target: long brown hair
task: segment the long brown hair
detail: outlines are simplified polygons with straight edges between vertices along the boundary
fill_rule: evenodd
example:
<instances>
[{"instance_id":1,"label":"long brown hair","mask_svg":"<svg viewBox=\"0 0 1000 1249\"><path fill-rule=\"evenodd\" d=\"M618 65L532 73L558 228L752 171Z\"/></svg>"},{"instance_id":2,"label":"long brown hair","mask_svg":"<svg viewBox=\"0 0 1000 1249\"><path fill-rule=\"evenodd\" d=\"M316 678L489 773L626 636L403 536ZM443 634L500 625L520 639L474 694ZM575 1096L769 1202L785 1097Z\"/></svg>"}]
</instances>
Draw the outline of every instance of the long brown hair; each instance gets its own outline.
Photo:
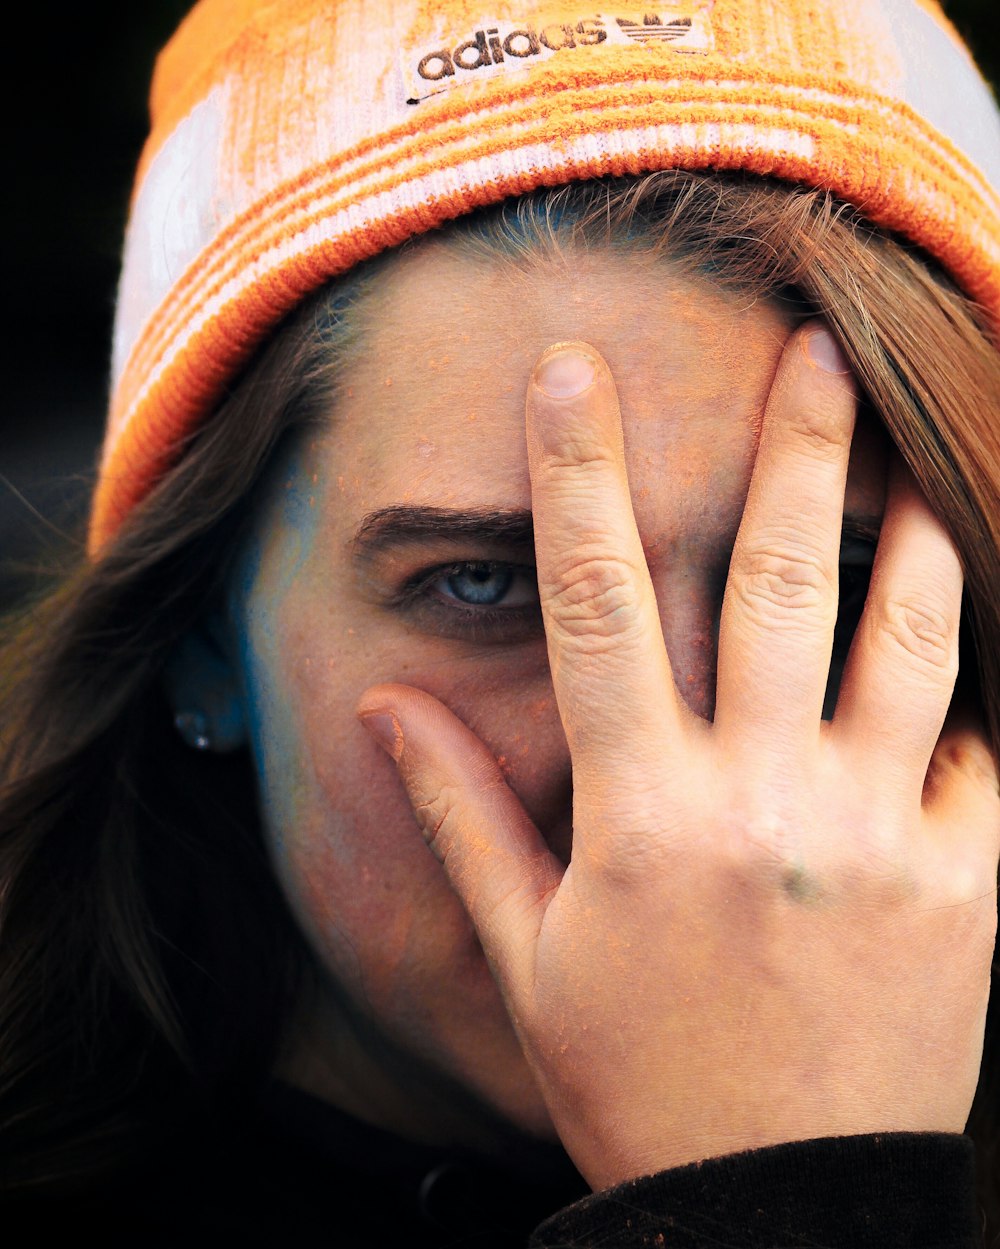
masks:
<instances>
[{"instance_id":1,"label":"long brown hair","mask_svg":"<svg viewBox=\"0 0 1000 1249\"><path fill-rule=\"evenodd\" d=\"M21 613L0 656L0 879L3 883L3 959L0 965L0 1172L12 1192L54 1191L88 1183L134 1143L192 1115L241 1103L267 1079L309 960L263 854L249 754L199 756L179 743L159 687L164 664L177 641L220 592L252 506L255 487L285 432L332 411L338 367L352 347L352 307L377 287L378 260L311 299L275 337L97 562L83 565L47 599ZM516 253L527 259L569 246L639 248L661 253L752 297L794 299L806 314L822 314L841 341L866 396L951 532L965 567L967 594L961 680L978 698L996 751L1000 741L1000 359L984 316L924 254L866 224L858 213L821 192L747 176L669 171L640 178L597 181L541 191L456 222L445 231L456 244L502 263ZM1000 1235L1000 1020L993 995L982 1075L969 1129L976 1140L982 1199L993 1235Z\"/></svg>"}]
</instances>

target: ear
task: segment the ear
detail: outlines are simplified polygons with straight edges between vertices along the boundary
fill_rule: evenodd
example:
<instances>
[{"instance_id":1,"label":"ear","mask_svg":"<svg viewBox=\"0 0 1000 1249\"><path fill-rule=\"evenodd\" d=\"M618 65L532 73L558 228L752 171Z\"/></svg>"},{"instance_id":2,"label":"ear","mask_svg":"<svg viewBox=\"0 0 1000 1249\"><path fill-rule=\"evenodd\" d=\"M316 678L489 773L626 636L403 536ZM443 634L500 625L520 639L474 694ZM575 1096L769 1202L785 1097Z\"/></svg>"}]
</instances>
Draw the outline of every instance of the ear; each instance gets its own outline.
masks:
<instances>
[{"instance_id":1,"label":"ear","mask_svg":"<svg viewBox=\"0 0 1000 1249\"><path fill-rule=\"evenodd\" d=\"M198 750L224 753L241 748L247 740L244 694L239 674L223 641L224 635L221 619L210 617L194 627L178 642L165 667L164 684L168 702L174 714L175 727L188 745Z\"/></svg>"}]
</instances>

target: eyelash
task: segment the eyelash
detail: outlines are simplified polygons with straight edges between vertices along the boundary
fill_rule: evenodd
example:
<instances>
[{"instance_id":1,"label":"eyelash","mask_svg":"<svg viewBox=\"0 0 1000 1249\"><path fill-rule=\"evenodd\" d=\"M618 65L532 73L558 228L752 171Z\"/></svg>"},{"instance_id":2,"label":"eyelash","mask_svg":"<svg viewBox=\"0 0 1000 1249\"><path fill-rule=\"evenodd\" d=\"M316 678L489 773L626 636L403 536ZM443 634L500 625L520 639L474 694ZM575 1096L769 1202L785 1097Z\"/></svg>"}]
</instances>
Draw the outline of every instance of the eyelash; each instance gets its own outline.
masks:
<instances>
[{"instance_id":1,"label":"eyelash","mask_svg":"<svg viewBox=\"0 0 1000 1249\"><path fill-rule=\"evenodd\" d=\"M506 561L471 559L444 564L421 570L409 579L403 587L394 605L415 613L429 613L434 617L441 632L475 641L504 640L520 640L520 636L542 633L541 611L539 601L514 607L490 606L486 605L477 607L445 596L432 587L442 579L461 575L473 569L508 570L515 576L520 573L535 582L535 566Z\"/></svg>"}]
</instances>

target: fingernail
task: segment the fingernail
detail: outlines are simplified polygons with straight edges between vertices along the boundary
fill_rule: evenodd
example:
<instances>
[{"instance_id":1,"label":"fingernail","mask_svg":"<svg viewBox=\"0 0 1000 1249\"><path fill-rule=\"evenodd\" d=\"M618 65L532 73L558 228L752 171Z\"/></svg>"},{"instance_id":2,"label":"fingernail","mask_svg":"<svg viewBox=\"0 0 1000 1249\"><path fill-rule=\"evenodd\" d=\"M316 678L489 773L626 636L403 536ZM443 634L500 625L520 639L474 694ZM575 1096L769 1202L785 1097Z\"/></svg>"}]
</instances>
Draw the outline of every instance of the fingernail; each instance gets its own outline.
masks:
<instances>
[{"instance_id":1,"label":"fingernail","mask_svg":"<svg viewBox=\"0 0 1000 1249\"><path fill-rule=\"evenodd\" d=\"M841 375L850 373L850 366L839 344L830 332L824 328L817 328L806 334L806 346L809 357L823 371L833 374Z\"/></svg>"},{"instance_id":2,"label":"fingernail","mask_svg":"<svg viewBox=\"0 0 1000 1249\"><path fill-rule=\"evenodd\" d=\"M596 373L596 360L574 348L558 348L543 357L536 367L534 377L535 384L550 397L564 399L580 394L593 384Z\"/></svg>"},{"instance_id":3,"label":"fingernail","mask_svg":"<svg viewBox=\"0 0 1000 1249\"><path fill-rule=\"evenodd\" d=\"M363 713L359 719L376 741L396 763L400 759L404 745L402 730L399 721L392 712L384 710Z\"/></svg>"}]
</instances>

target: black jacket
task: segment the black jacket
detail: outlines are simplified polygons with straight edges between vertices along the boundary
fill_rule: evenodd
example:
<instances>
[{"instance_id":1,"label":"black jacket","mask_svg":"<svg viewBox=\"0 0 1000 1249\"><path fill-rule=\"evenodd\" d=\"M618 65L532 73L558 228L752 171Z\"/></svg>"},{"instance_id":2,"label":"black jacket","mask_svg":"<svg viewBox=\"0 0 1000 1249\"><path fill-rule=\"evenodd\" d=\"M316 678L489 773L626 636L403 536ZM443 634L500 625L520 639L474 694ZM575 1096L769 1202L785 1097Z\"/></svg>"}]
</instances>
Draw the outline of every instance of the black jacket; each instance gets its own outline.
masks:
<instances>
[{"instance_id":1,"label":"black jacket","mask_svg":"<svg viewBox=\"0 0 1000 1249\"><path fill-rule=\"evenodd\" d=\"M454 1151L413 1145L356 1121L293 1089L277 1088L253 1117L237 1126L188 1132L164 1145L109 1188L72 1199L22 1204L0 1211L0 1243L10 1247L94 1242L104 1249L451 1249L558 1249L571 1246L624 1249L982 1249L982 1232L974 1192L972 1143L963 1135L893 1134L799 1142L685 1166L593 1195L559 1150L525 1145L507 1168Z\"/></svg>"}]
</instances>

